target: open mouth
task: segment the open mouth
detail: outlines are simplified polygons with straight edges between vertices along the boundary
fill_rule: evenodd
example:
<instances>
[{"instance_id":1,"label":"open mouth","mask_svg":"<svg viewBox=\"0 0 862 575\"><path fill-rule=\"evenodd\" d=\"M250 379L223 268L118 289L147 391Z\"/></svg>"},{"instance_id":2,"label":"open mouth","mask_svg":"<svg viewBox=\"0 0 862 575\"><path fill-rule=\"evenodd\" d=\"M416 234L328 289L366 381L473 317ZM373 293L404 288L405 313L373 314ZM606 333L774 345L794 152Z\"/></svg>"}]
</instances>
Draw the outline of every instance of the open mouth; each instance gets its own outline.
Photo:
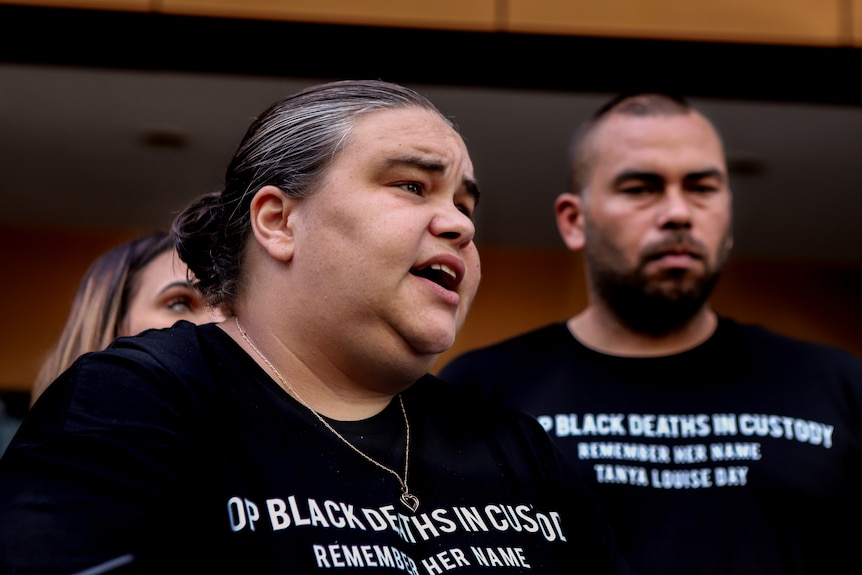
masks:
<instances>
[{"instance_id":1,"label":"open mouth","mask_svg":"<svg viewBox=\"0 0 862 575\"><path fill-rule=\"evenodd\" d=\"M411 271L414 275L427 279L443 287L448 290L455 290L458 284L457 273L451 268L443 264L436 263L420 269L416 269Z\"/></svg>"}]
</instances>

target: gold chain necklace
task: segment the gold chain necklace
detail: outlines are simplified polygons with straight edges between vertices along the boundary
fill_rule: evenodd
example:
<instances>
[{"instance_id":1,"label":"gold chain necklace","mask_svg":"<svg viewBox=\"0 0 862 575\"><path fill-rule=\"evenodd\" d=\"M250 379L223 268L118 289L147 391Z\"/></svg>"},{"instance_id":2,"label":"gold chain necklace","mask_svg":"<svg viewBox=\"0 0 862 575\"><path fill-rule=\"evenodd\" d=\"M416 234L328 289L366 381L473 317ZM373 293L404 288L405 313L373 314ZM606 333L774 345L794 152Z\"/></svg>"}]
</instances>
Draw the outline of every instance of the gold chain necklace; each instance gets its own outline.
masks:
<instances>
[{"instance_id":1,"label":"gold chain necklace","mask_svg":"<svg viewBox=\"0 0 862 575\"><path fill-rule=\"evenodd\" d=\"M409 492L407 481L409 460L410 434L410 428L402 396L398 394L399 401L405 424L406 433L404 467L404 474L403 478L392 469L383 465L359 449L334 429L326 419L308 405L296 391L288 384L279 371L254 344L240 324L237 316L235 316L235 323L241 336L274 373L284 388L296 398L298 402L304 406L330 431L344 443L365 459L396 477L400 485L402 492L399 500L409 509L414 512L418 509L419 501L417 496Z\"/></svg>"}]
</instances>

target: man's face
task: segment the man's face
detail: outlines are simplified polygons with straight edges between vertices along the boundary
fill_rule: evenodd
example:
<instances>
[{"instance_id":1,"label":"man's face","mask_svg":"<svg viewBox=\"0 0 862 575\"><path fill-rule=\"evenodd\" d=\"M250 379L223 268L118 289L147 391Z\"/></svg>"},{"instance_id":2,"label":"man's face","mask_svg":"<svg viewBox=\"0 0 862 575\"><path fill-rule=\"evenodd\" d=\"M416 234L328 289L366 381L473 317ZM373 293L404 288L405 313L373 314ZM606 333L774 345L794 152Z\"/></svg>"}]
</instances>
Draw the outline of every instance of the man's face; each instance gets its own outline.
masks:
<instances>
[{"instance_id":1,"label":"man's face","mask_svg":"<svg viewBox=\"0 0 862 575\"><path fill-rule=\"evenodd\" d=\"M336 158L320 189L297 207L296 251L291 263L299 277L293 286L305 291L304 302L319 302L306 329L317 330L335 353L392 357L393 361L403 361L405 350L429 370L437 355L451 347L477 292L480 275L479 257L473 241L475 230L471 217L478 196L470 158L462 138L436 114L415 108L375 112L358 118L342 152Z\"/></svg>"},{"instance_id":2,"label":"man's face","mask_svg":"<svg viewBox=\"0 0 862 575\"><path fill-rule=\"evenodd\" d=\"M585 245L584 254L594 292L629 326L639 331L660 334L679 326L701 308L709 297L731 248L731 196L722 144L715 130L699 113L639 117L620 115L610 115L591 137L590 148L593 168L583 198Z\"/></svg>"}]
</instances>

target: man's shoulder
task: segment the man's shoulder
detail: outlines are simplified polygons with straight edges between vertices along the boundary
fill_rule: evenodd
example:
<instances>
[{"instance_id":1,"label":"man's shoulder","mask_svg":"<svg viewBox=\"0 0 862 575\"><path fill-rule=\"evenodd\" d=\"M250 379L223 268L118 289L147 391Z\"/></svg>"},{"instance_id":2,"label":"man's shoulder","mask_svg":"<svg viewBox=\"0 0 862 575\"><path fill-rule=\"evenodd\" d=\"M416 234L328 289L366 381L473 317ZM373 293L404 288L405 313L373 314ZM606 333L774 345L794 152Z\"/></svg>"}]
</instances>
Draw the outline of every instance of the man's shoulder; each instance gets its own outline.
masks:
<instances>
[{"instance_id":1,"label":"man's shoulder","mask_svg":"<svg viewBox=\"0 0 862 575\"><path fill-rule=\"evenodd\" d=\"M534 352L540 350L546 350L561 343L575 341L569 331L565 322L554 322L506 338L493 343L464 352L460 356L493 354L492 355L527 352Z\"/></svg>"},{"instance_id":2,"label":"man's shoulder","mask_svg":"<svg viewBox=\"0 0 862 575\"><path fill-rule=\"evenodd\" d=\"M446 363L439 371L440 378L457 385L467 385L471 382L503 381L518 382L534 377L538 366L547 367L560 358L570 355L571 347L579 345L569 331L565 322L556 322L525 332L486 346L473 349L456 356Z\"/></svg>"},{"instance_id":3,"label":"man's shoulder","mask_svg":"<svg viewBox=\"0 0 862 575\"><path fill-rule=\"evenodd\" d=\"M784 333L760 324L743 322L726 317L720 317L719 332L723 341L733 342L741 348L747 348L753 353L764 354L773 353L781 356L787 360L794 358L799 361L815 358L822 360L835 360L855 367L862 368L862 358L847 349L837 345Z\"/></svg>"},{"instance_id":4,"label":"man's shoulder","mask_svg":"<svg viewBox=\"0 0 862 575\"><path fill-rule=\"evenodd\" d=\"M436 420L452 422L456 420L481 427L492 425L510 426L544 432L533 417L516 409L491 401L486 398L460 386L455 385L432 374L426 374L405 393L406 398L424 406L425 413L431 413Z\"/></svg>"}]
</instances>

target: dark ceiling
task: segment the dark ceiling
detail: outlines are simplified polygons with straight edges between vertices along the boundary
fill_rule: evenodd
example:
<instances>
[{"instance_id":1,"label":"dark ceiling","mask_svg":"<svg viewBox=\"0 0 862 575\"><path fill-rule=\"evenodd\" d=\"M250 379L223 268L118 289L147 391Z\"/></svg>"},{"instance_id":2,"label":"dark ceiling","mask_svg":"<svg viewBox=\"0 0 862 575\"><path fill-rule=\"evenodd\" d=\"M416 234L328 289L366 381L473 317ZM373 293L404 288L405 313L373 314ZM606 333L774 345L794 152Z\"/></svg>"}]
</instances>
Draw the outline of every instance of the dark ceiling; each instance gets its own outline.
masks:
<instances>
[{"instance_id":1,"label":"dark ceiling","mask_svg":"<svg viewBox=\"0 0 862 575\"><path fill-rule=\"evenodd\" d=\"M161 227L190 198L220 186L223 169L251 118L276 99L307 84L335 78L376 77L411 85L429 95L460 127L471 150L483 193L478 219L478 243L529 248L564 249L554 227L552 202L565 187L565 152L570 131L611 94L629 89L659 89L684 93L716 122L726 141L736 205L736 254L760 258L799 258L862 263L862 228L857 221L862 209L862 170L854 169L862 156L862 87L852 78L862 63L862 49L677 42L394 29L211 19L145 14L0 6L0 191L4 196L0 224L102 227Z\"/></svg>"}]
</instances>

